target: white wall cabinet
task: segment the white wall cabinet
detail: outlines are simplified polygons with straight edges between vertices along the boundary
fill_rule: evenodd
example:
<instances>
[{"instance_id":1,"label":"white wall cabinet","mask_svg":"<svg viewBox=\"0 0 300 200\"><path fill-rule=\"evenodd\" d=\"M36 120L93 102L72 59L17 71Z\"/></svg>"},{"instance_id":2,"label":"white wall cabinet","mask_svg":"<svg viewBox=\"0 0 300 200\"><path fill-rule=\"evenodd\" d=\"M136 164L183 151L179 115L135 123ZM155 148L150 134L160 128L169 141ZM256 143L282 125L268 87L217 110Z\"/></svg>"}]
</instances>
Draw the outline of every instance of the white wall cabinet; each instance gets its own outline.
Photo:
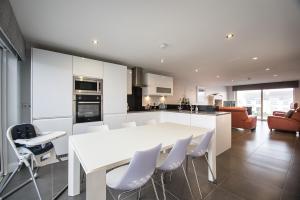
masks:
<instances>
[{"instance_id":1,"label":"white wall cabinet","mask_svg":"<svg viewBox=\"0 0 300 200\"><path fill-rule=\"evenodd\" d=\"M80 76L89 77L102 79L103 77L103 62L101 61L91 59L75 56L73 56L73 75L78 76Z\"/></svg>"},{"instance_id":2,"label":"white wall cabinet","mask_svg":"<svg viewBox=\"0 0 300 200\"><path fill-rule=\"evenodd\" d=\"M37 126L39 130L43 132L48 131L66 131L67 133L67 135L61 138L54 140L53 142L57 155L61 155L69 153L68 152L68 138L71 134L72 136L72 118L58 118L54 119L47 119L33 120L33 124Z\"/></svg>"},{"instance_id":3,"label":"white wall cabinet","mask_svg":"<svg viewBox=\"0 0 300 200\"><path fill-rule=\"evenodd\" d=\"M66 117L71 117L72 115L72 71L72 56L64 54L54 52L38 49L32 49L32 118L35 119L47 118Z\"/></svg>"},{"instance_id":4,"label":"white wall cabinet","mask_svg":"<svg viewBox=\"0 0 300 200\"><path fill-rule=\"evenodd\" d=\"M104 124L108 125L110 129L114 129L121 128L122 123L126 122L126 120L127 114L104 114Z\"/></svg>"},{"instance_id":5,"label":"white wall cabinet","mask_svg":"<svg viewBox=\"0 0 300 200\"><path fill-rule=\"evenodd\" d=\"M131 95L132 93L132 70L131 69L127 69L127 95Z\"/></svg>"},{"instance_id":6,"label":"white wall cabinet","mask_svg":"<svg viewBox=\"0 0 300 200\"><path fill-rule=\"evenodd\" d=\"M103 85L103 113L106 114L125 114L127 111L127 67L125 66L109 63L104 62Z\"/></svg>"},{"instance_id":7,"label":"white wall cabinet","mask_svg":"<svg viewBox=\"0 0 300 200\"><path fill-rule=\"evenodd\" d=\"M150 73L146 73L144 82L147 87L143 88L143 93L144 95L155 96L172 96L173 94L173 78L168 76L159 75Z\"/></svg>"}]
</instances>

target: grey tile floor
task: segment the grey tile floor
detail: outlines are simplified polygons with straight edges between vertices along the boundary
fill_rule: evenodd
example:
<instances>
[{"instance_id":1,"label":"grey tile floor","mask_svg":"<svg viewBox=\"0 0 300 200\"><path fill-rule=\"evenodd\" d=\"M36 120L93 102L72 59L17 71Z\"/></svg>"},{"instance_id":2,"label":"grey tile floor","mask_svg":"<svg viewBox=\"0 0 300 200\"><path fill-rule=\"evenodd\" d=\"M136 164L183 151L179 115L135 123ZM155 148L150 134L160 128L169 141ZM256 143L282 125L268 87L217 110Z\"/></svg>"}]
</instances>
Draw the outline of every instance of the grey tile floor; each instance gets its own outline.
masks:
<instances>
[{"instance_id":1,"label":"grey tile floor","mask_svg":"<svg viewBox=\"0 0 300 200\"><path fill-rule=\"evenodd\" d=\"M239 200L243 199L256 200L287 200L300 199L300 139L295 137L295 134L290 133L276 132L270 135L266 122L259 122L256 131L252 132L245 130L232 129L232 148L217 157L217 167L218 183L215 185L207 182L207 167L204 160L198 160L196 166L199 173L199 180L202 191L206 200ZM58 191L63 185L67 183L67 162L43 167L39 172L38 184L44 199L51 199L51 195ZM182 171L178 170L172 175L172 182L168 181L166 185L168 200L188 200L192 199L183 176ZM37 199L33 184L29 184L14 194L7 198L7 200L33 200ZM155 199L153 188L149 182L142 190L142 199L147 200ZM74 197L67 197L67 190L57 199L61 200L85 200L85 189L83 183L81 195ZM192 187L195 199L200 199L197 190L196 183L190 168L188 174ZM28 177L28 173L22 169L19 176L14 179L8 189L19 183L23 180ZM118 191L109 190L107 192L107 200L113 200L117 199ZM162 199L162 191L157 177L156 186L159 193L160 199ZM136 199L136 192L128 194L127 200L131 200Z\"/></svg>"}]
</instances>

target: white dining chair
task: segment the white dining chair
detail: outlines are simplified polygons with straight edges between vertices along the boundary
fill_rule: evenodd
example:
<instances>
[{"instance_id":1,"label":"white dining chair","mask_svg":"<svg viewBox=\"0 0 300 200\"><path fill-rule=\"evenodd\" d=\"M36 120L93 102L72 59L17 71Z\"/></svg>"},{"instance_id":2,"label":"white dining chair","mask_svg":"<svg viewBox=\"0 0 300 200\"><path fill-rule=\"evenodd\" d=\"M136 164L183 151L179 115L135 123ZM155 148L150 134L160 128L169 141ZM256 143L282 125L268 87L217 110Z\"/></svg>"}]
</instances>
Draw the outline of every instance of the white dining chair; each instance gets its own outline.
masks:
<instances>
[{"instance_id":1,"label":"white dining chair","mask_svg":"<svg viewBox=\"0 0 300 200\"><path fill-rule=\"evenodd\" d=\"M214 182L216 180L211 168L211 167L209 164L207 155L208 153L208 148L212 137L215 131L216 130L212 130L210 131L209 131L202 137L200 142L199 143L195 145L194 143L192 146L191 144L192 148L188 148L187 159L187 163L188 161L188 157L191 157L192 164L194 173L196 180L199 193L202 200L202 194L199 183L198 178L198 177L195 166L194 161L197 158L203 157L204 156L209 169L213 177Z\"/></svg>"},{"instance_id":2,"label":"white dining chair","mask_svg":"<svg viewBox=\"0 0 300 200\"><path fill-rule=\"evenodd\" d=\"M102 132L109 131L109 126L107 125L92 125L87 127L87 132Z\"/></svg>"},{"instance_id":3,"label":"white dining chair","mask_svg":"<svg viewBox=\"0 0 300 200\"><path fill-rule=\"evenodd\" d=\"M136 127L137 126L136 122L132 121L133 122L128 122L122 123L122 128Z\"/></svg>"},{"instance_id":4,"label":"white dining chair","mask_svg":"<svg viewBox=\"0 0 300 200\"><path fill-rule=\"evenodd\" d=\"M146 125L156 125L157 124L157 120L153 119L149 120L146 122Z\"/></svg>"},{"instance_id":5,"label":"white dining chair","mask_svg":"<svg viewBox=\"0 0 300 200\"><path fill-rule=\"evenodd\" d=\"M192 137L193 136L189 136L188 138L181 139L176 142L174 146L168 154L161 154L157 168L158 171L161 172L161 184L162 184L164 200L166 200L165 188L164 183L164 173L169 172L171 172L181 167L183 171L188 187L193 199L194 199L191 188L185 169L183 165L183 162L185 159L187 151L187 148L191 141Z\"/></svg>"},{"instance_id":6,"label":"white dining chair","mask_svg":"<svg viewBox=\"0 0 300 200\"><path fill-rule=\"evenodd\" d=\"M124 166L119 167L107 173L106 178L106 182L108 187L113 189L125 191L118 195L118 200L120 200L122 195L135 190L139 190L138 195L139 200L141 193L141 189L151 178L151 180L155 194L157 200L159 200L157 192L154 181L152 177L155 170L158 157L160 151L162 146L161 143L153 148L143 151L137 151L134 155L129 164Z\"/></svg>"}]
</instances>

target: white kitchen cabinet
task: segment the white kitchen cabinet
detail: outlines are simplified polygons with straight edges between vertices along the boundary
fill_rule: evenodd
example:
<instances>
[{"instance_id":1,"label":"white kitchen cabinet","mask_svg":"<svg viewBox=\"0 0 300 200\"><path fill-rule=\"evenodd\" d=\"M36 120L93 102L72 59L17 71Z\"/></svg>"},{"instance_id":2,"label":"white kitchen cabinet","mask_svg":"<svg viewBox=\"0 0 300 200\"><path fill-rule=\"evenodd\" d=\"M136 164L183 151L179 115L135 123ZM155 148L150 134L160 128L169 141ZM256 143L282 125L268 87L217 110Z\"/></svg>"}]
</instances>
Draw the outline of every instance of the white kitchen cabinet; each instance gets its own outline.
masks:
<instances>
[{"instance_id":1,"label":"white kitchen cabinet","mask_svg":"<svg viewBox=\"0 0 300 200\"><path fill-rule=\"evenodd\" d=\"M126 118L127 114L104 114L104 124L108 125L110 129L114 129L121 128L122 124L122 123L126 122Z\"/></svg>"},{"instance_id":2,"label":"white kitchen cabinet","mask_svg":"<svg viewBox=\"0 0 300 200\"><path fill-rule=\"evenodd\" d=\"M67 133L67 135L61 138L54 140L53 142L57 155L63 155L68 153L68 138L71 134L72 136L72 118L57 118L55 119L47 119L33 120L33 124L37 126L39 130L43 132L50 131L66 131Z\"/></svg>"},{"instance_id":3,"label":"white kitchen cabinet","mask_svg":"<svg viewBox=\"0 0 300 200\"><path fill-rule=\"evenodd\" d=\"M135 121L136 122L138 126L143 125L144 125L150 120L157 120L155 121L160 122L160 118L161 112L157 112L145 111L147 112L143 112L129 113L127 115L127 122Z\"/></svg>"},{"instance_id":4,"label":"white kitchen cabinet","mask_svg":"<svg viewBox=\"0 0 300 200\"><path fill-rule=\"evenodd\" d=\"M173 94L173 78L168 76L159 75L150 73L146 73L145 76L145 80L144 80L146 87L143 88L143 93L144 95L155 96L172 96Z\"/></svg>"},{"instance_id":5,"label":"white kitchen cabinet","mask_svg":"<svg viewBox=\"0 0 300 200\"><path fill-rule=\"evenodd\" d=\"M73 56L73 75L76 76L80 76L87 77L103 79L103 62L101 61L91 59L75 56Z\"/></svg>"},{"instance_id":6,"label":"white kitchen cabinet","mask_svg":"<svg viewBox=\"0 0 300 200\"><path fill-rule=\"evenodd\" d=\"M207 128L208 129L212 129L216 127L216 116L214 115L206 115L192 114L191 117L191 126Z\"/></svg>"},{"instance_id":7,"label":"white kitchen cabinet","mask_svg":"<svg viewBox=\"0 0 300 200\"><path fill-rule=\"evenodd\" d=\"M132 93L132 70L131 69L127 69L127 95L131 95Z\"/></svg>"},{"instance_id":8,"label":"white kitchen cabinet","mask_svg":"<svg viewBox=\"0 0 300 200\"><path fill-rule=\"evenodd\" d=\"M127 67L125 66L109 63L104 62L103 91L103 110L104 114L123 114L127 112Z\"/></svg>"},{"instance_id":9,"label":"white kitchen cabinet","mask_svg":"<svg viewBox=\"0 0 300 200\"><path fill-rule=\"evenodd\" d=\"M162 112L161 115L161 121L164 122L168 122L181 124L190 126L191 122L191 115L186 113L172 112Z\"/></svg>"},{"instance_id":10,"label":"white kitchen cabinet","mask_svg":"<svg viewBox=\"0 0 300 200\"><path fill-rule=\"evenodd\" d=\"M34 48L32 50L32 118L35 119L49 118L64 117L72 117L72 86L73 85L72 78L72 57L73 56Z\"/></svg>"}]
</instances>

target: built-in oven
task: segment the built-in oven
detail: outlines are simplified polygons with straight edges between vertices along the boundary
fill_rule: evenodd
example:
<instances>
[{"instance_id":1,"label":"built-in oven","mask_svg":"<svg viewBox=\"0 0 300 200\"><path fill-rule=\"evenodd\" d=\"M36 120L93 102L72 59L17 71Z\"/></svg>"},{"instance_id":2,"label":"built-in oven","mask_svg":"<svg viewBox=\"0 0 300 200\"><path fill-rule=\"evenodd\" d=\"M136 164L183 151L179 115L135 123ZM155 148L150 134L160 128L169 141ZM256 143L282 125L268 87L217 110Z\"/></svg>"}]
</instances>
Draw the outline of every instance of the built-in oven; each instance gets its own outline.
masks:
<instances>
[{"instance_id":1,"label":"built-in oven","mask_svg":"<svg viewBox=\"0 0 300 200\"><path fill-rule=\"evenodd\" d=\"M103 81L101 79L85 77L78 76L74 76L74 94L96 94L101 95L102 91L102 85Z\"/></svg>"},{"instance_id":2,"label":"built-in oven","mask_svg":"<svg viewBox=\"0 0 300 200\"><path fill-rule=\"evenodd\" d=\"M74 76L74 81L73 112L73 123L82 123L87 122L102 121L103 115L103 98L102 93L103 85L103 81L102 79L83 77Z\"/></svg>"},{"instance_id":3,"label":"built-in oven","mask_svg":"<svg viewBox=\"0 0 300 200\"><path fill-rule=\"evenodd\" d=\"M74 105L75 109L74 116L74 123L94 122L95 121L102 121L102 96L100 95L86 95L76 94L75 97Z\"/></svg>"}]
</instances>

